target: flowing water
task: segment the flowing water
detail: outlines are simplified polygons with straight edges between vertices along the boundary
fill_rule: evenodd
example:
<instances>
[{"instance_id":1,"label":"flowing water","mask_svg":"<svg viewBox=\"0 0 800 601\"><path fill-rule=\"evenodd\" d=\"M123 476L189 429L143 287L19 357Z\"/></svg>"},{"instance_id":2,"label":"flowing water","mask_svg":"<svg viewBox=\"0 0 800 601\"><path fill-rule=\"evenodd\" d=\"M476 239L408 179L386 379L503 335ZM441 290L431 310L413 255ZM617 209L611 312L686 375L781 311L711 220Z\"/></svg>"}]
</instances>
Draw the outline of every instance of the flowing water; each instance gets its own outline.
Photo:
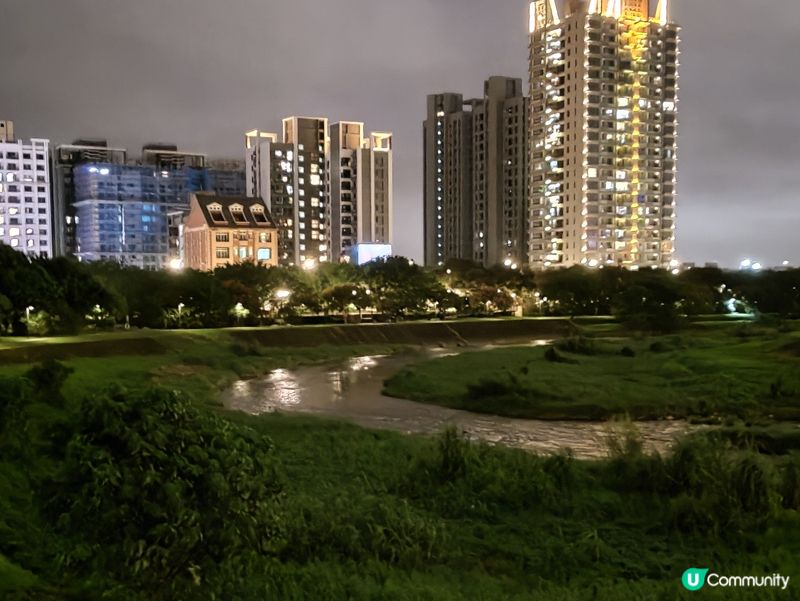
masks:
<instances>
[{"instance_id":1,"label":"flowing water","mask_svg":"<svg viewBox=\"0 0 800 601\"><path fill-rule=\"evenodd\" d=\"M420 354L403 354L387 356L360 356L338 364L275 370L261 378L237 381L223 397L227 408L253 414L259 414L276 411L305 413L346 420L370 428L381 428L416 434L435 434L452 425L465 432L470 438L545 453L554 453L569 449L579 458L598 458L607 455L607 440L615 426L604 422L549 421L516 419L474 413L389 397L382 394L383 382L408 364L426 357L446 356L455 352L442 349L429 349ZM677 437L690 430L692 426L682 421L648 421L635 424L647 449L666 451Z\"/></svg>"}]
</instances>

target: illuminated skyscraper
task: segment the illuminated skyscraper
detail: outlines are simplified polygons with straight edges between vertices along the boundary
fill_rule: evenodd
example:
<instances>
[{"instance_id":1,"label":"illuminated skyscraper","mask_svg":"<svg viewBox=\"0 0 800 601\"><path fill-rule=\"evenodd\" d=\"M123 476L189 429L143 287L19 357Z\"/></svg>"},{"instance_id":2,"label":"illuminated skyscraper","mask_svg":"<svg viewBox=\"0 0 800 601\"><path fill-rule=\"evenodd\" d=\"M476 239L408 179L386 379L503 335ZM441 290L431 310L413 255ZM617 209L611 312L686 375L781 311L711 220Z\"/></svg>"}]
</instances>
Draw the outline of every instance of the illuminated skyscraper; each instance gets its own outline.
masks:
<instances>
[{"instance_id":1,"label":"illuminated skyscraper","mask_svg":"<svg viewBox=\"0 0 800 601\"><path fill-rule=\"evenodd\" d=\"M246 133L247 196L263 198L279 228L278 252L280 264L295 265L311 268L329 259L328 214L329 194L327 190L327 138L328 118L289 117L283 120L282 138L279 143L277 135L255 130Z\"/></svg>"},{"instance_id":2,"label":"illuminated skyscraper","mask_svg":"<svg viewBox=\"0 0 800 601\"><path fill-rule=\"evenodd\" d=\"M559 15L555 0L536 0L530 4L530 180L529 257L532 267L543 268L581 264L590 266L619 265L631 268L668 267L675 256L676 125L679 27L669 19L668 0L659 0L654 16L646 0L569 0L564 15Z\"/></svg>"}]
</instances>

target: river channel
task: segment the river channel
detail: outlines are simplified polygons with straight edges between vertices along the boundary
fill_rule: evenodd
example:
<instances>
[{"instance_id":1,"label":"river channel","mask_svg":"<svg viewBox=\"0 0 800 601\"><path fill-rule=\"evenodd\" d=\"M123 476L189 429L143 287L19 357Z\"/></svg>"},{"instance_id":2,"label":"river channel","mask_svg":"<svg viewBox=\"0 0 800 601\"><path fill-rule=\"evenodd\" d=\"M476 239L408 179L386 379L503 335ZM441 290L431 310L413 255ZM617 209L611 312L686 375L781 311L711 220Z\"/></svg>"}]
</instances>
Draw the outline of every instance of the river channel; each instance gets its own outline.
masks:
<instances>
[{"instance_id":1,"label":"river channel","mask_svg":"<svg viewBox=\"0 0 800 601\"><path fill-rule=\"evenodd\" d=\"M359 356L340 363L288 369L277 369L262 378L236 381L222 397L227 408L253 414L273 412L297 412L345 420L366 427L427 435L436 434L452 424L473 439L548 454L571 450L577 458L599 458L607 455L607 439L615 427L606 422L551 421L516 419L474 413L389 397L382 394L383 382L407 365L425 358L454 354L454 349L428 349L419 352L382 356ZM647 421L635 423L646 449L665 452L678 437L692 428L685 421ZM484 346L473 350L491 348ZM455 352L471 352L461 349Z\"/></svg>"}]
</instances>

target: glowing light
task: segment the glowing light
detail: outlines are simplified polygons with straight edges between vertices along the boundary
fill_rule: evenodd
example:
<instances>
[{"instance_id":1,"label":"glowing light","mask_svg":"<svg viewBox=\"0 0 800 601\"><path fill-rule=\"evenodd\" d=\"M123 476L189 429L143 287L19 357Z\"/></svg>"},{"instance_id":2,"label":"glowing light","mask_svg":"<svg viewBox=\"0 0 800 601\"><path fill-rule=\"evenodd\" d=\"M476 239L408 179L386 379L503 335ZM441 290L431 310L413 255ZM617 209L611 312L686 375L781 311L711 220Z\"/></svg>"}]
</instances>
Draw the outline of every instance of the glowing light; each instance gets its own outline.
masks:
<instances>
[{"instance_id":1,"label":"glowing light","mask_svg":"<svg viewBox=\"0 0 800 601\"><path fill-rule=\"evenodd\" d=\"M749 269L752 265L753 261L749 259L745 259L740 262L740 268L743 269Z\"/></svg>"},{"instance_id":2,"label":"glowing light","mask_svg":"<svg viewBox=\"0 0 800 601\"><path fill-rule=\"evenodd\" d=\"M661 26L667 25L669 19L668 10L668 0L660 0L656 11L655 18Z\"/></svg>"},{"instance_id":3,"label":"glowing light","mask_svg":"<svg viewBox=\"0 0 800 601\"><path fill-rule=\"evenodd\" d=\"M313 259L306 259L303 263L303 268L304 270L309 271L314 270L317 266L317 261Z\"/></svg>"},{"instance_id":4,"label":"glowing light","mask_svg":"<svg viewBox=\"0 0 800 601\"><path fill-rule=\"evenodd\" d=\"M276 299L280 300L284 300L288 299L291 295L291 291L284 289L280 289L275 292L275 295Z\"/></svg>"},{"instance_id":5,"label":"glowing light","mask_svg":"<svg viewBox=\"0 0 800 601\"><path fill-rule=\"evenodd\" d=\"M183 261L178 258L174 258L169 261L168 268L173 271L178 271L182 269L183 267Z\"/></svg>"},{"instance_id":6,"label":"glowing light","mask_svg":"<svg viewBox=\"0 0 800 601\"><path fill-rule=\"evenodd\" d=\"M529 9L529 33L534 33L536 30L536 2L531 2Z\"/></svg>"}]
</instances>

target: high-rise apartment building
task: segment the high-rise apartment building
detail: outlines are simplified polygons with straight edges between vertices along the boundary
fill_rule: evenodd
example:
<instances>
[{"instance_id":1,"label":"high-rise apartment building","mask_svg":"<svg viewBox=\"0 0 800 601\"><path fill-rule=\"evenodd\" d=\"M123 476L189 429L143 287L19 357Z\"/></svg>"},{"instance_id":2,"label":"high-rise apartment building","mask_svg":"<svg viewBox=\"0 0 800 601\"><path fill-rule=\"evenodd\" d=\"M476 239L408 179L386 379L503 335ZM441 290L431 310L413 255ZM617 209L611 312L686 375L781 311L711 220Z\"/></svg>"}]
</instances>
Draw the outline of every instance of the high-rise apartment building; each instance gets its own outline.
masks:
<instances>
[{"instance_id":1,"label":"high-rise apartment building","mask_svg":"<svg viewBox=\"0 0 800 601\"><path fill-rule=\"evenodd\" d=\"M659 0L654 17L650 13L648 0L569 0L564 16L560 15L554 0L536 0L530 4L530 215L529 254L532 267L543 268L581 264L590 266L617 265L633 268L669 266L673 260L675 240L676 133L678 42L679 27L668 17L668 0Z\"/></svg>"},{"instance_id":2,"label":"high-rise apartment building","mask_svg":"<svg viewBox=\"0 0 800 601\"><path fill-rule=\"evenodd\" d=\"M329 259L327 168L327 134L328 120L324 118L290 117L283 120L282 137L279 143L277 135L254 130L246 134L247 187L249 196L263 198L279 228L278 250L280 264L310 268Z\"/></svg>"},{"instance_id":3,"label":"high-rise apartment building","mask_svg":"<svg viewBox=\"0 0 800 601\"><path fill-rule=\"evenodd\" d=\"M388 133L372 133L369 139L364 139L364 124L355 122L339 122L330 127L330 212L331 260L339 260L349 257L353 246L363 243L391 244L392 184L392 135Z\"/></svg>"},{"instance_id":4,"label":"high-rise apartment building","mask_svg":"<svg viewBox=\"0 0 800 601\"><path fill-rule=\"evenodd\" d=\"M50 184L49 139L34 138L27 142L14 138L13 121L0 121L0 242L31 256L52 257L53 253Z\"/></svg>"},{"instance_id":5,"label":"high-rise apartment building","mask_svg":"<svg viewBox=\"0 0 800 601\"><path fill-rule=\"evenodd\" d=\"M423 125L424 139L424 263L430 266L441 266L450 258L472 258L472 118L471 111L465 106L462 94L444 93L427 96L427 118Z\"/></svg>"},{"instance_id":6,"label":"high-rise apartment building","mask_svg":"<svg viewBox=\"0 0 800 601\"><path fill-rule=\"evenodd\" d=\"M344 122L333 125L328 138L328 120L324 118L291 117L283 120L282 136L257 130L245 133L247 173L247 194L265 201L279 229L278 253L281 264L312 267L320 262L347 259L351 246L364 242L391 243L392 181L392 135L387 133L373 133L365 139L363 123Z\"/></svg>"},{"instance_id":7,"label":"high-rise apartment building","mask_svg":"<svg viewBox=\"0 0 800 601\"><path fill-rule=\"evenodd\" d=\"M211 191L229 195L243 195L245 186L243 164L236 162L208 162L205 154L180 151L174 144L148 144L143 148L140 161L134 163L127 161L127 152L123 149L109 148L105 141L79 141L71 145L59 146L54 153L56 204L56 211L60 218L59 232L63 254L73 254L83 261L109 260L149 269L159 269L181 260L181 231L183 220L189 209L189 193Z\"/></svg>"},{"instance_id":8,"label":"high-rise apartment building","mask_svg":"<svg viewBox=\"0 0 800 601\"><path fill-rule=\"evenodd\" d=\"M522 91L522 80L495 76L485 81L483 98L464 101L462 94L448 93L428 96L427 120L424 125L425 151L424 161L425 261L427 265L441 265L453 258L470 259L487 266L500 264L521 265L527 261L527 205L528 167L527 138L528 101Z\"/></svg>"},{"instance_id":9,"label":"high-rise apartment building","mask_svg":"<svg viewBox=\"0 0 800 601\"><path fill-rule=\"evenodd\" d=\"M109 147L106 140L77 140L71 144L57 146L53 153L53 224L54 252L56 256L73 255L77 252L74 168L79 165L93 163L124 165L127 161L127 153L125 149Z\"/></svg>"}]
</instances>

